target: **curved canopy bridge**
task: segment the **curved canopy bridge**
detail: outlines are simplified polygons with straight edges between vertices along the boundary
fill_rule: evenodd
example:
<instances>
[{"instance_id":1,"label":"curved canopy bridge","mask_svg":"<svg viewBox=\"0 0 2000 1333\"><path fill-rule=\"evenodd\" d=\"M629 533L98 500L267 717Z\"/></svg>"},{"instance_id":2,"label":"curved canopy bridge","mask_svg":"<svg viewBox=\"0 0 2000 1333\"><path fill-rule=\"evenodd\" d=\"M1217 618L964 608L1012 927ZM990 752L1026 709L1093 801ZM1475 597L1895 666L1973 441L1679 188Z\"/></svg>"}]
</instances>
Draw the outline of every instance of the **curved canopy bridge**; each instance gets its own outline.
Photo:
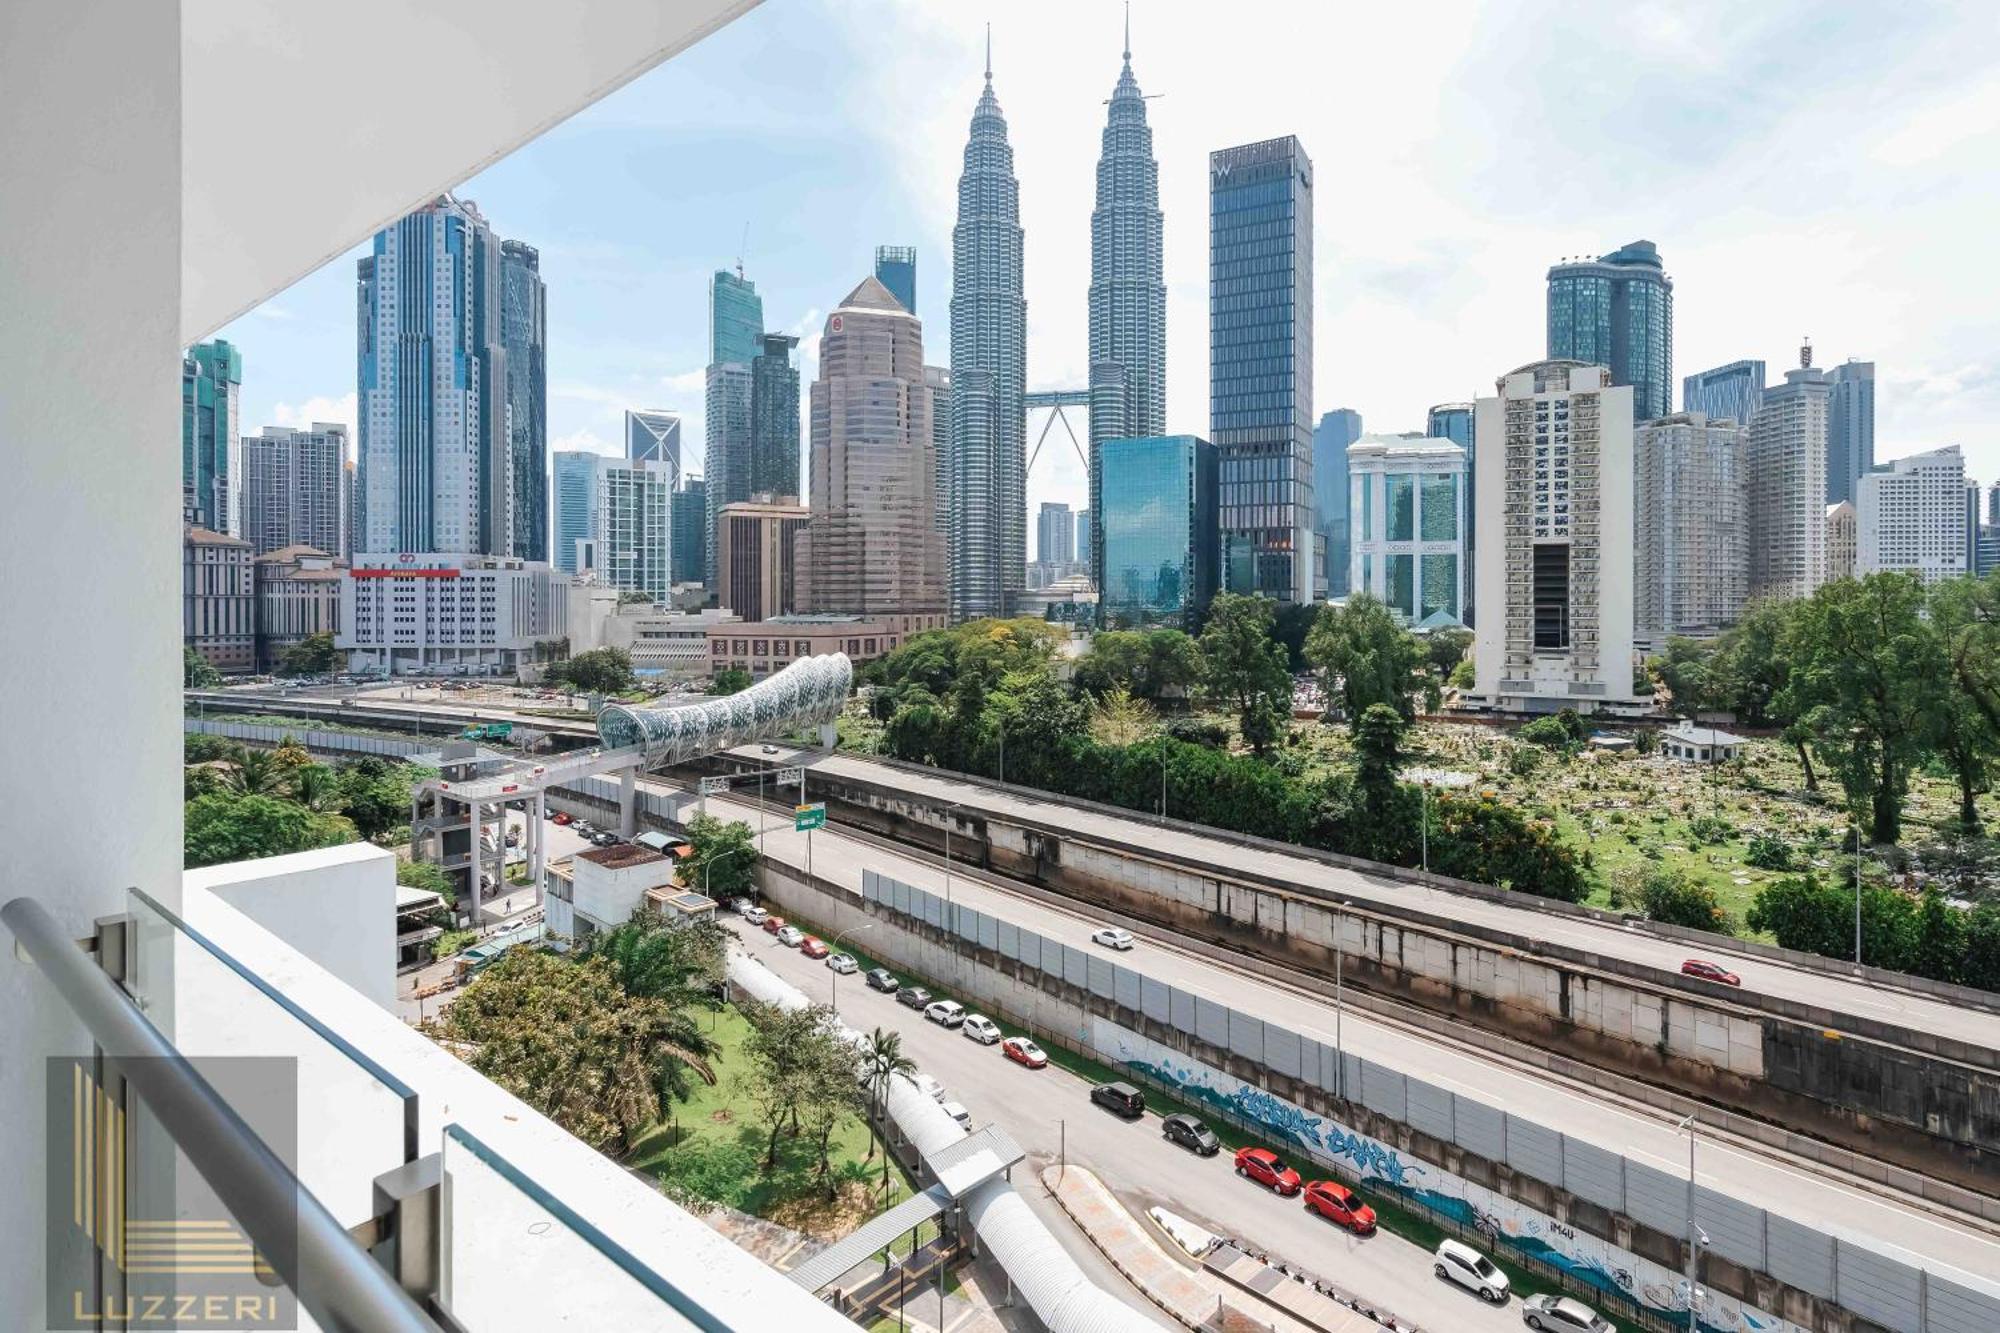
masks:
<instances>
[{"instance_id":1,"label":"curved canopy bridge","mask_svg":"<svg viewBox=\"0 0 2000 1333\"><path fill-rule=\"evenodd\" d=\"M609 703L597 715L600 748L542 762L511 760L496 766L468 742L457 755L447 747L439 777L423 784L412 798L412 858L437 862L455 880L477 923L486 881L496 893L503 887L507 855L504 813L509 803L521 803L528 813L523 851L539 905L544 875L544 792L591 775L620 773L619 833L629 840L637 831L636 777L640 770L667 767L745 744L780 738L810 727L819 727L823 747L834 745L833 725L850 693L853 671L845 653L801 659L736 694L663 709Z\"/></svg>"}]
</instances>

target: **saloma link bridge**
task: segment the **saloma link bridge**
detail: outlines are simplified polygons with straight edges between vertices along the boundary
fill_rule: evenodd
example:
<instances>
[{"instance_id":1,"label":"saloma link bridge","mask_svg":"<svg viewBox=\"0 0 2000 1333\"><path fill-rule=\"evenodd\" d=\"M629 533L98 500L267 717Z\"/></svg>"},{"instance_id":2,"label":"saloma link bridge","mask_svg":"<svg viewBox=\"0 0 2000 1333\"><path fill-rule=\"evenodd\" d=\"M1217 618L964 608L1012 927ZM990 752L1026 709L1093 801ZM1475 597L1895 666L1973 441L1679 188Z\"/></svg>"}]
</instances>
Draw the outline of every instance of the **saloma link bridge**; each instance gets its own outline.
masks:
<instances>
[{"instance_id":1,"label":"saloma link bridge","mask_svg":"<svg viewBox=\"0 0 2000 1333\"><path fill-rule=\"evenodd\" d=\"M532 884L542 885L545 856L542 817L547 791L589 776L619 774L619 835L630 840L637 832L637 773L683 763L751 743L782 738L816 726L824 748L835 743L834 725L852 688L853 668L845 653L804 658L735 694L665 709L606 704L596 718L600 748L537 763L493 757L473 749L459 757L447 752L438 778L425 783L413 796L412 827L424 832L467 831L467 885L475 918L481 903L481 866L468 863L492 857L491 882L497 888L504 882L505 836L482 840L481 832L502 822L505 807L516 802L527 808L526 851ZM426 818L419 813L428 799L435 813Z\"/></svg>"}]
</instances>

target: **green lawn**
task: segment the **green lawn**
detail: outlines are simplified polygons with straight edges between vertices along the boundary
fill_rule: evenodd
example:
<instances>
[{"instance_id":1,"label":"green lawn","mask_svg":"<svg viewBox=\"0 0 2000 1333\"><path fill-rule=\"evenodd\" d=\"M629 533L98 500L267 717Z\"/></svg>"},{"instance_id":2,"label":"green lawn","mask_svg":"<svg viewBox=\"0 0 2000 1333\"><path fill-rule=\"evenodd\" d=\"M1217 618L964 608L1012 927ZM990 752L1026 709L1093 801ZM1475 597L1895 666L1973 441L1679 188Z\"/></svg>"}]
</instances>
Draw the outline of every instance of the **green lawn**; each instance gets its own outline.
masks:
<instances>
[{"instance_id":1,"label":"green lawn","mask_svg":"<svg viewBox=\"0 0 2000 1333\"><path fill-rule=\"evenodd\" d=\"M735 1008L725 1008L713 1015L714 1034L720 1046L715 1087L698 1084L690 1100L672 1105L669 1119L637 1135L627 1165L658 1177L678 1191L822 1236L842 1235L865 1218L909 1196L909 1182L898 1166L890 1167L888 1194L883 1194L881 1152L869 1158L870 1132L859 1114L843 1122L832 1143L836 1197L829 1202L818 1179L815 1147L804 1139L781 1135L775 1171L763 1171L768 1132L746 1090L742 1047L750 1026Z\"/></svg>"}]
</instances>

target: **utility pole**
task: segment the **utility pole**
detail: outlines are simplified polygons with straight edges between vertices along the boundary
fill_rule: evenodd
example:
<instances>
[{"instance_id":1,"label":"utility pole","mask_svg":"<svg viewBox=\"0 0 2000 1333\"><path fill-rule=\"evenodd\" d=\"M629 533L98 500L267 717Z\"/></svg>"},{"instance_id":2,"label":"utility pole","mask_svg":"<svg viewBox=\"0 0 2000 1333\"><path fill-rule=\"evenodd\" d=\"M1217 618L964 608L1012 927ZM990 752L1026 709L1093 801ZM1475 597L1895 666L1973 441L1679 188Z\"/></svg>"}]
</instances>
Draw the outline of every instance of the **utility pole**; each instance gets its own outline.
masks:
<instances>
[{"instance_id":1,"label":"utility pole","mask_svg":"<svg viewBox=\"0 0 2000 1333\"><path fill-rule=\"evenodd\" d=\"M1854 960L1857 967L1863 966L1862 951L1862 835L1858 811L1855 817L1855 904L1854 929Z\"/></svg>"}]
</instances>

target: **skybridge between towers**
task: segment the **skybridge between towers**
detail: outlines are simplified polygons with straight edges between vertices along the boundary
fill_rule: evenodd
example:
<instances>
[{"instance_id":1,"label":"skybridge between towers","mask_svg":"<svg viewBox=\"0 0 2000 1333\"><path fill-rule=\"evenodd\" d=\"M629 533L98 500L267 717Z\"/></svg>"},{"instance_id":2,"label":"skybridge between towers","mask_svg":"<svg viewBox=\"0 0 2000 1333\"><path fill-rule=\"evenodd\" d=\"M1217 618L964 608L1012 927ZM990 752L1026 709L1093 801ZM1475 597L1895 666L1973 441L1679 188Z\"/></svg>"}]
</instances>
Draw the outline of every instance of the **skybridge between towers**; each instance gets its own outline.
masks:
<instances>
[{"instance_id":1,"label":"skybridge between towers","mask_svg":"<svg viewBox=\"0 0 2000 1333\"><path fill-rule=\"evenodd\" d=\"M682 763L744 744L779 739L816 726L824 748L834 745L834 724L852 687L852 666L845 653L802 659L735 694L665 709L607 703L596 716L600 747L544 761L500 759L468 742L451 743L442 750L439 776L422 784L411 796L412 859L436 863L452 877L475 922L487 895L503 893L508 856L506 810L517 807L528 815L520 849L539 907L544 879L546 794L590 776L619 775L618 833L628 840L637 833L637 780L639 772Z\"/></svg>"}]
</instances>

